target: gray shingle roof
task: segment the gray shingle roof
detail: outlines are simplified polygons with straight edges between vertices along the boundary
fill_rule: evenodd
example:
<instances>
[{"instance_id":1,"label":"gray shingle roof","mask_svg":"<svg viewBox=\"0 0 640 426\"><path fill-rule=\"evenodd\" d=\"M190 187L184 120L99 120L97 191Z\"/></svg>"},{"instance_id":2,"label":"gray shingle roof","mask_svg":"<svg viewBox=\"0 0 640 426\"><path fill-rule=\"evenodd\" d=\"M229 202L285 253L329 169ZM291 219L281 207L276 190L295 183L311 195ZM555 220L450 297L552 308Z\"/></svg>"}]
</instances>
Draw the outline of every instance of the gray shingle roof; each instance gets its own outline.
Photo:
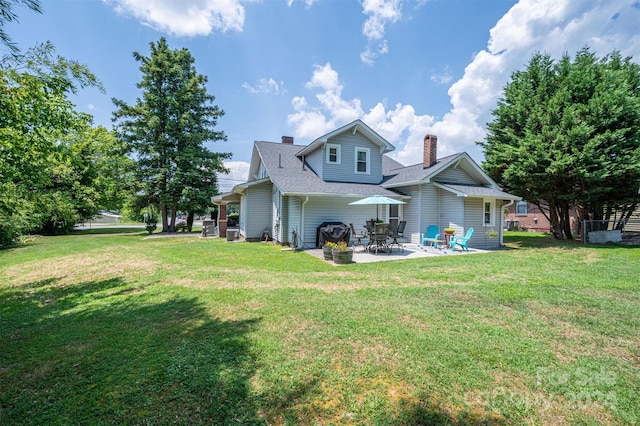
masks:
<instances>
[{"instance_id":1,"label":"gray shingle roof","mask_svg":"<svg viewBox=\"0 0 640 426\"><path fill-rule=\"evenodd\" d=\"M437 181L438 173L449 167L457 161L467 157L464 153L456 154L441 158L432 166L426 167L422 164L405 167L400 163L383 155L383 168L385 176L382 185L341 182L326 182L313 172L296 154L300 152L303 146L271 142L256 141L255 146L271 180L284 195L321 195L354 196L382 195L396 197L403 194L393 191L393 187L415 184L429 178L433 183L442 188L462 196L481 197L491 197L516 200L520 198L497 189L479 185L467 185Z\"/></svg>"},{"instance_id":2,"label":"gray shingle roof","mask_svg":"<svg viewBox=\"0 0 640 426\"><path fill-rule=\"evenodd\" d=\"M499 190L477 185L468 185L449 183L433 182L438 186L444 189L462 196L481 197L492 197L503 199L519 200L522 197L518 197Z\"/></svg>"},{"instance_id":3,"label":"gray shingle roof","mask_svg":"<svg viewBox=\"0 0 640 426\"><path fill-rule=\"evenodd\" d=\"M398 193L373 184L344 183L340 182L325 182L307 166L303 166L302 160L295 155L303 148L297 145L267 142L256 142L255 146L272 181L285 195L302 194L322 194L366 196L373 195L398 196Z\"/></svg>"},{"instance_id":4,"label":"gray shingle roof","mask_svg":"<svg viewBox=\"0 0 640 426\"><path fill-rule=\"evenodd\" d=\"M420 182L427 177L434 175L445 168L453 162L461 154L455 154L437 160L435 164L429 167L425 167L422 163L405 167L400 164L400 168L385 170L386 177L383 186L388 187L400 185L413 184Z\"/></svg>"}]
</instances>

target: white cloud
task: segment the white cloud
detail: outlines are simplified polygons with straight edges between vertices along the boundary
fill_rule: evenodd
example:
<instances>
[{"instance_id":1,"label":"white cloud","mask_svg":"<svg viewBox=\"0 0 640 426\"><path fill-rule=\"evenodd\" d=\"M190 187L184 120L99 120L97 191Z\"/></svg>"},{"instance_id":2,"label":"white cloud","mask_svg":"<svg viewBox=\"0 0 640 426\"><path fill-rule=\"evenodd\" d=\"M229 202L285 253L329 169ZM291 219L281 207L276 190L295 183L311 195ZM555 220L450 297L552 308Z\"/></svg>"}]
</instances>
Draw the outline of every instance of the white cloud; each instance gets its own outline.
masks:
<instances>
[{"instance_id":1,"label":"white cloud","mask_svg":"<svg viewBox=\"0 0 640 426\"><path fill-rule=\"evenodd\" d=\"M305 97L293 97L292 104L295 112L288 116L288 123L294 126L298 137L314 139L339 125L353 120L363 115L360 99L346 100L342 99L342 91L343 87L339 80L337 72L328 63L323 66L316 65L311 80L304 85L309 89L322 89L316 96L319 106L310 106Z\"/></svg>"},{"instance_id":2,"label":"white cloud","mask_svg":"<svg viewBox=\"0 0 640 426\"><path fill-rule=\"evenodd\" d=\"M239 0L184 0L180 1L168 0L103 0L107 5L112 5L117 12L126 15L131 15L145 24L159 31L181 36L200 36L207 35L214 31L242 31L245 17L245 11Z\"/></svg>"},{"instance_id":3,"label":"white cloud","mask_svg":"<svg viewBox=\"0 0 640 426\"><path fill-rule=\"evenodd\" d=\"M303 0L303 1L306 5L308 7L312 6L312 4L319 0ZM287 0L287 4L288 6L292 6L295 1L296 0Z\"/></svg>"},{"instance_id":4,"label":"white cloud","mask_svg":"<svg viewBox=\"0 0 640 426\"><path fill-rule=\"evenodd\" d=\"M261 78L256 85L252 85L246 82L242 82L242 87L252 94L281 94L285 93L284 86L284 82L277 82L272 78Z\"/></svg>"},{"instance_id":5,"label":"white cloud","mask_svg":"<svg viewBox=\"0 0 640 426\"><path fill-rule=\"evenodd\" d=\"M295 136L312 140L340 126L359 118L361 119L395 146L406 146L407 141L415 139L421 141L435 119L427 115L417 115L411 105L396 104L394 109L388 109L383 102L379 102L367 112L363 110L360 99L344 100L342 96L343 86L340 81L337 73L328 62L323 66L316 66L312 78L305 86L310 90L321 89L315 96L317 103L310 105L306 98L299 96L292 99L292 105L295 112L288 116L288 123L294 127ZM415 157L411 157L408 153L398 161L413 161ZM422 158L422 150L419 157Z\"/></svg>"},{"instance_id":6,"label":"white cloud","mask_svg":"<svg viewBox=\"0 0 640 426\"><path fill-rule=\"evenodd\" d=\"M364 0L362 4L364 14L368 16L363 25L362 33L368 40L367 46L360 56L362 62L372 66L378 56L388 53L389 49L388 44L384 37L387 25L392 24L401 19L402 15L401 11L403 0Z\"/></svg>"},{"instance_id":7,"label":"white cloud","mask_svg":"<svg viewBox=\"0 0 640 426\"><path fill-rule=\"evenodd\" d=\"M453 78L451 72L447 66L443 71L439 72L432 72L431 77L430 75L430 80L433 81L438 84L443 85L448 85L451 81Z\"/></svg>"},{"instance_id":8,"label":"white cloud","mask_svg":"<svg viewBox=\"0 0 640 426\"><path fill-rule=\"evenodd\" d=\"M381 40L384 36L386 24L394 23L401 18L401 10L402 0L364 0L362 4L363 6L363 13L368 16L363 26L363 34L370 40Z\"/></svg>"},{"instance_id":9,"label":"white cloud","mask_svg":"<svg viewBox=\"0 0 640 426\"><path fill-rule=\"evenodd\" d=\"M492 120L491 110L495 108L498 100L513 71L524 69L534 52L547 53L557 59L565 52L572 55L587 44L599 57L618 49L625 55L640 57L640 35L637 30L637 24L640 20L640 10L623 0L614 1L578 2L570 0L521 0L499 20L491 31L487 49L478 53L466 68L463 77L452 85L448 92L453 106L450 112L434 125L432 130L438 137L440 154L446 155L450 145L455 144L456 151L466 151L480 162L483 156L481 149L474 142L483 140L486 134L485 125ZM406 155L399 152L398 157ZM412 149L409 144L405 149Z\"/></svg>"},{"instance_id":10,"label":"white cloud","mask_svg":"<svg viewBox=\"0 0 640 426\"><path fill-rule=\"evenodd\" d=\"M234 186L247 181L250 165L248 162L238 161L225 161L224 166L231 171L228 175L222 174L218 174L219 188L221 193L229 192Z\"/></svg>"},{"instance_id":11,"label":"white cloud","mask_svg":"<svg viewBox=\"0 0 640 426\"><path fill-rule=\"evenodd\" d=\"M363 63L367 65L372 65L375 63L375 59L377 56L374 52L367 48L360 54L360 58Z\"/></svg>"},{"instance_id":12,"label":"white cloud","mask_svg":"<svg viewBox=\"0 0 640 426\"><path fill-rule=\"evenodd\" d=\"M477 53L465 69L464 75L449 88L452 109L437 121L431 115L418 115L411 105L396 104L393 109L388 109L384 101L379 102L365 114L360 99L342 100L343 86L330 64L315 67L313 76L306 88L320 91L316 96L317 103L310 104L305 97L297 96L292 101L294 112L287 117L298 137L314 139L359 117L398 148L393 156L405 165L421 162L424 135L430 133L438 136L439 157L466 150L477 162L483 159L481 148L474 142L483 140L486 135L486 124L492 120L491 113L513 71L524 69L534 52L546 52L556 59L566 52L572 55L587 44L600 57L618 49L625 56L640 58L640 34L637 30L637 24L640 20L640 5L625 0L580 2L569 0L521 0L499 20L491 31L486 49ZM373 61L375 53L369 59Z\"/></svg>"}]
</instances>

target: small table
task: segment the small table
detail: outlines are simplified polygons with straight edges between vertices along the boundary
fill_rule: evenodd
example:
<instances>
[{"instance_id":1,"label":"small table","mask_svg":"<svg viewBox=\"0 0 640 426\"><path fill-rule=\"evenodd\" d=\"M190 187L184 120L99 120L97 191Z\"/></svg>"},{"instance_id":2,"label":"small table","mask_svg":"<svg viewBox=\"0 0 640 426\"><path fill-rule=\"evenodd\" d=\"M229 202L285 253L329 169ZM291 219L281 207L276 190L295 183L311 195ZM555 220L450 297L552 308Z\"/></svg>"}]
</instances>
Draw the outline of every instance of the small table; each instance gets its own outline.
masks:
<instances>
[{"instance_id":1,"label":"small table","mask_svg":"<svg viewBox=\"0 0 640 426\"><path fill-rule=\"evenodd\" d=\"M445 247L446 249L446 242L445 240L430 238L429 238L422 240L425 241L436 244L433 247L439 251L442 251ZM425 247L430 247L433 245L429 244L429 245Z\"/></svg>"}]
</instances>

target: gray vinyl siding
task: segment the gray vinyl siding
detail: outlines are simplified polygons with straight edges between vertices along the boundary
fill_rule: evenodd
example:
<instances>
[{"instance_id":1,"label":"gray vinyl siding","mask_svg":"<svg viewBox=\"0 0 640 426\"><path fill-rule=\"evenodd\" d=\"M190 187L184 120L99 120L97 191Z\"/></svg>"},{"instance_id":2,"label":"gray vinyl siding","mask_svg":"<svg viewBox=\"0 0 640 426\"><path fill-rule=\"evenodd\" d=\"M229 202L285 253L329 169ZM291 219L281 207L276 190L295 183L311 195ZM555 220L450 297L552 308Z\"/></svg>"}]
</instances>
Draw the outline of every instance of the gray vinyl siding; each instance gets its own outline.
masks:
<instances>
[{"instance_id":1,"label":"gray vinyl siding","mask_svg":"<svg viewBox=\"0 0 640 426\"><path fill-rule=\"evenodd\" d=\"M428 226L432 224L438 225L441 234L443 233L442 229L443 227L440 221L441 202L440 197L441 190L430 184L426 184L422 186L421 207L421 225L420 232L425 233Z\"/></svg>"},{"instance_id":2,"label":"gray vinyl siding","mask_svg":"<svg viewBox=\"0 0 640 426\"><path fill-rule=\"evenodd\" d=\"M500 215L502 200L495 200L494 207L495 226L486 228L483 224L483 211L484 199L480 198L469 198L465 200L465 223L464 234L470 226L474 229L474 233L468 244L469 247L484 249L495 249L500 247L500 239L498 235L496 238L489 238L486 234L487 231L494 230L499 233L500 223Z\"/></svg>"},{"instance_id":3,"label":"gray vinyl siding","mask_svg":"<svg viewBox=\"0 0 640 426\"><path fill-rule=\"evenodd\" d=\"M464 198L444 190L440 190L441 207L439 211L439 220L438 222L441 234L444 234L444 228L455 228L455 235L462 235L464 232L464 211L465 207L464 202Z\"/></svg>"},{"instance_id":4,"label":"gray vinyl siding","mask_svg":"<svg viewBox=\"0 0 640 426\"><path fill-rule=\"evenodd\" d=\"M287 226L283 230L284 238L283 242L289 244L292 242L293 238L292 234L294 229L295 229L299 236L300 233L301 205L301 201L300 197L294 196L286 197L285 196L288 213L287 218Z\"/></svg>"},{"instance_id":5,"label":"gray vinyl siding","mask_svg":"<svg viewBox=\"0 0 640 426\"><path fill-rule=\"evenodd\" d=\"M418 243L419 241L421 225L420 208L420 187L416 185L413 186L398 188L397 189L404 194L411 196L411 199L406 201L406 204L402 205L402 220L406 221L406 226L403 234L406 241L413 243Z\"/></svg>"},{"instance_id":6,"label":"gray vinyl siding","mask_svg":"<svg viewBox=\"0 0 640 426\"><path fill-rule=\"evenodd\" d=\"M324 222L341 222L347 225L352 222L356 231L363 231L366 221L376 217L376 205L348 205L359 198L338 197L310 197L308 202L304 204L303 211L304 217L302 221L304 226L303 233L301 236L306 247L314 247L317 233L317 227ZM378 218L383 221L387 220L387 207L383 205L378 207ZM407 220L403 210L403 220Z\"/></svg>"},{"instance_id":7,"label":"gray vinyl siding","mask_svg":"<svg viewBox=\"0 0 640 426\"><path fill-rule=\"evenodd\" d=\"M322 176L324 160L324 153L323 149L318 149L313 152L305 157L305 161L308 165L318 176Z\"/></svg>"},{"instance_id":8,"label":"gray vinyl siding","mask_svg":"<svg viewBox=\"0 0 640 426\"><path fill-rule=\"evenodd\" d=\"M248 187L246 193L244 206L244 230L246 239L259 239L262 235L265 229L272 229L272 212L273 208L272 204L272 184L268 182L263 184Z\"/></svg>"},{"instance_id":9,"label":"gray vinyl siding","mask_svg":"<svg viewBox=\"0 0 640 426\"><path fill-rule=\"evenodd\" d=\"M474 228L474 233L471 239L468 243L468 247L487 249L485 239L481 237L484 236L483 217L483 198L470 198L465 200L464 230L463 228L460 233L456 232L457 235L464 236L469 228Z\"/></svg>"},{"instance_id":10,"label":"gray vinyl siding","mask_svg":"<svg viewBox=\"0 0 640 426\"><path fill-rule=\"evenodd\" d=\"M329 140L329 143L341 146L341 160L340 164L327 164L325 161L325 147L317 151L322 151L322 158L323 164L321 172L317 172L323 180L328 181L344 182L365 183L371 183L375 184L381 182L382 178L382 157L380 153L380 148L358 132L354 135L350 132L345 132ZM355 173L356 147L369 149L369 174L361 174Z\"/></svg>"},{"instance_id":11,"label":"gray vinyl siding","mask_svg":"<svg viewBox=\"0 0 640 426\"><path fill-rule=\"evenodd\" d=\"M438 174L434 179L435 181L442 182L464 184L476 184L476 182L460 167L455 168L451 167Z\"/></svg>"},{"instance_id":12,"label":"gray vinyl siding","mask_svg":"<svg viewBox=\"0 0 640 426\"><path fill-rule=\"evenodd\" d=\"M302 236L304 245L310 247L315 247L317 227L324 222L344 222L345 215L345 201L331 197L310 197L308 202L305 203L303 208L304 220L304 227Z\"/></svg>"}]
</instances>

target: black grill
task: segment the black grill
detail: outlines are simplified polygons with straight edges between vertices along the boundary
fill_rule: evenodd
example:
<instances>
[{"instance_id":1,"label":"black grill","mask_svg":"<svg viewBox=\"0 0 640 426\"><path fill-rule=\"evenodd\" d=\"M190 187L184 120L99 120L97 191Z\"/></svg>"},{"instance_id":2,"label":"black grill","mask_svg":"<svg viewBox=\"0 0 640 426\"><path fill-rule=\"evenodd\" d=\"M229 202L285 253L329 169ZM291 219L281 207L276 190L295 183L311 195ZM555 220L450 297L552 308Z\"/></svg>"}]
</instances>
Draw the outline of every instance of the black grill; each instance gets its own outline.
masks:
<instances>
[{"instance_id":1,"label":"black grill","mask_svg":"<svg viewBox=\"0 0 640 426\"><path fill-rule=\"evenodd\" d=\"M348 245L350 238L350 230L349 226L341 222L324 222L317 228L316 247L320 248L327 242L334 242L345 241Z\"/></svg>"}]
</instances>

